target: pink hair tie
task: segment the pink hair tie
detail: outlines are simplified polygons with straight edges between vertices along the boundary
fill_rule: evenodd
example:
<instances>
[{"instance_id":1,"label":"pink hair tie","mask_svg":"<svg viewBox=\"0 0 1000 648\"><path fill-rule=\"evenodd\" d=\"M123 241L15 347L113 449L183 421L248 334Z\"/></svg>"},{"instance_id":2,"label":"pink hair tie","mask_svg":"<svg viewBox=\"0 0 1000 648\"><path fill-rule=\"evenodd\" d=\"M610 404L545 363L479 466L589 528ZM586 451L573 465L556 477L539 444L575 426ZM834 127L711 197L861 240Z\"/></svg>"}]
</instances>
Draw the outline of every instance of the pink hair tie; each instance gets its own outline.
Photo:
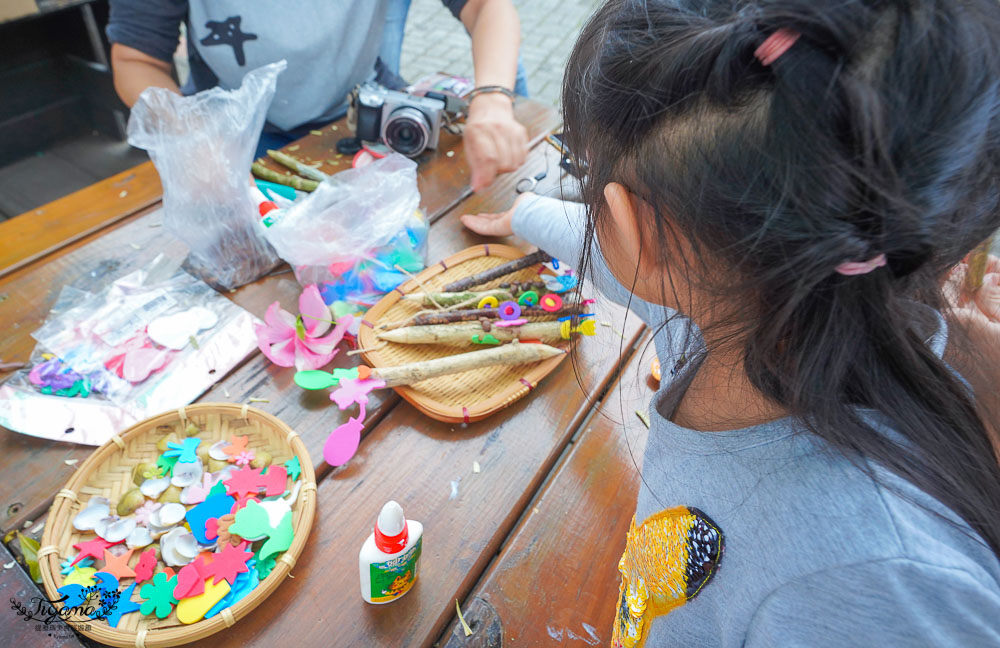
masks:
<instances>
[{"instance_id":1,"label":"pink hair tie","mask_svg":"<svg viewBox=\"0 0 1000 648\"><path fill-rule=\"evenodd\" d=\"M861 262L848 262L842 263L835 268L836 272L842 275L851 276L866 274L887 264L886 254L881 254L867 261Z\"/></svg>"},{"instance_id":2,"label":"pink hair tie","mask_svg":"<svg viewBox=\"0 0 1000 648\"><path fill-rule=\"evenodd\" d=\"M786 52L802 35L798 32L787 28L783 28L776 31L770 36L755 50L754 55L764 67L771 65Z\"/></svg>"}]
</instances>

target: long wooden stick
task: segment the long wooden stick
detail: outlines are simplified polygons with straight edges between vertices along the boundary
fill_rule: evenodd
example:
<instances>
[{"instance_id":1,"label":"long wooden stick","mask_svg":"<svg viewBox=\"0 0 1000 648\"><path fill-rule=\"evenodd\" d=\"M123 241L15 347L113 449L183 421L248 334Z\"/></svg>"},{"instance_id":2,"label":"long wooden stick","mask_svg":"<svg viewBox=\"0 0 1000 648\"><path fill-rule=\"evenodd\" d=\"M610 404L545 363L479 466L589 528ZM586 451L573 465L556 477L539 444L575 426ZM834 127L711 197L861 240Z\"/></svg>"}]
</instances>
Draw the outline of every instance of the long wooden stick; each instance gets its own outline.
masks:
<instances>
[{"instance_id":1,"label":"long wooden stick","mask_svg":"<svg viewBox=\"0 0 1000 648\"><path fill-rule=\"evenodd\" d=\"M473 336L478 336L478 340L485 341L489 335L500 343L516 340L538 340L549 343L562 340L560 333L562 322L530 322L520 326L504 327L492 325L487 333L479 322L465 322L454 324L445 324L405 327L377 333L379 340L403 344L436 344L450 346L467 346L473 344Z\"/></svg>"},{"instance_id":2,"label":"long wooden stick","mask_svg":"<svg viewBox=\"0 0 1000 648\"><path fill-rule=\"evenodd\" d=\"M444 286L443 290L447 292L456 292L465 291L500 277L537 264L549 262L552 256L540 250L536 252L473 275L464 278L450 283Z\"/></svg>"},{"instance_id":3,"label":"long wooden stick","mask_svg":"<svg viewBox=\"0 0 1000 648\"><path fill-rule=\"evenodd\" d=\"M417 301L428 307L434 307L438 305L445 307L463 303L476 303L484 297L493 296L500 302L515 299L509 290L495 289L486 291L448 292L429 293L421 292L408 293L400 299L407 301Z\"/></svg>"},{"instance_id":4,"label":"long wooden stick","mask_svg":"<svg viewBox=\"0 0 1000 648\"><path fill-rule=\"evenodd\" d=\"M312 192L318 187L319 183L315 181L302 178L298 176L281 174L272 170L260 163L254 162L252 165L252 173L259 178L298 189L307 192Z\"/></svg>"},{"instance_id":5,"label":"long wooden stick","mask_svg":"<svg viewBox=\"0 0 1000 648\"><path fill-rule=\"evenodd\" d=\"M535 291L540 296L547 291L544 282L532 282L515 282L511 284L505 284L493 289L481 291L443 292L432 293L420 292L409 293L403 296L402 300L413 301L421 301L426 307L437 306L453 306L457 304L476 303L484 297L491 296L495 297L500 301L515 300L529 290Z\"/></svg>"},{"instance_id":6,"label":"long wooden stick","mask_svg":"<svg viewBox=\"0 0 1000 648\"><path fill-rule=\"evenodd\" d=\"M383 367L371 370L371 377L385 381L387 387L392 387L412 384L427 379L480 368L502 365L517 365L537 362L563 354L564 350L544 344L515 343L506 345L392 367Z\"/></svg>"},{"instance_id":7,"label":"long wooden stick","mask_svg":"<svg viewBox=\"0 0 1000 648\"><path fill-rule=\"evenodd\" d=\"M409 319L378 325L378 330L388 330L408 326L419 326L474 321L478 321L482 318L493 320L499 319L499 309L493 308L484 308L482 309L469 309L427 312L418 314ZM538 307L522 307L521 316L529 321L548 321L566 316L583 314L584 306L577 304L563 305L557 312L550 312Z\"/></svg>"},{"instance_id":8,"label":"long wooden stick","mask_svg":"<svg viewBox=\"0 0 1000 648\"><path fill-rule=\"evenodd\" d=\"M279 163L302 176L306 178L320 182L328 179L329 175L313 167L307 165L296 158L283 152L275 150L267 150L267 155Z\"/></svg>"}]
</instances>

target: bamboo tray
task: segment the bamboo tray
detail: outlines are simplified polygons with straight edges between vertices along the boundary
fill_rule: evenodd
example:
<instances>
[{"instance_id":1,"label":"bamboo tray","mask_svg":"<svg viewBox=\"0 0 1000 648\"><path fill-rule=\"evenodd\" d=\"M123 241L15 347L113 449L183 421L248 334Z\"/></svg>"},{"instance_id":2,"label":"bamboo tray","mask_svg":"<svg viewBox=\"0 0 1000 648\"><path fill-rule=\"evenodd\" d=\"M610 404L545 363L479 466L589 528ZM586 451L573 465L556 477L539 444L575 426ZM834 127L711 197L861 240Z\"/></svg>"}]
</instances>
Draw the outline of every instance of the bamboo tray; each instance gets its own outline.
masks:
<instances>
[{"instance_id":1,"label":"bamboo tray","mask_svg":"<svg viewBox=\"0 0 1000 648\"><path fill-rule=\"evenodd\" d=\"M385 296L368 311L359 333L359 343L362 349L371 349L362 354L365 361L372 368L394 366L410 362L433 359L476 349L449 348L436 345L384 343L376 338L376 327L382 322L404 320L425 309L422 305L401 300L402 295L427 289L438 290L447 283L502 264L525 255L520 249L505 245L487 244L470 247L426 269L415 278L419 281L410 280ZM525 396L565 358L564 354L541 362L521 365L489 367L426 380L412 385L393 388L406 400L423 413L436 420L453 423L480 421ZM476 289L485 290L506 282L538 280L538 268L530 267L484 284Z\"/></svg>"},{"instance_id":2,"label":"bamboo tray","mask_svg":"<svg viewBox=\"0 0 1000 648\"><path fill-rule=\"evenodd\" d=\"M39 564L46 593L51 600L61 598L56 589L62 585L59 563L74 554L73 544L94 537L92 533L76 531L71 521L92 496L107 497L114 505L125 491L132 488L132 470L137 463L156 460L160 453L155 444L165 434L175 430L180 438L189 421L199 425L201 442L212 444L233 434L249 436L249 448L266 449L272 456L272 464L277 465L298 455L300 461L302 486L292 509L294 536L292 544L279 558L268 576L245 598L212 618L186 625L177 620L176 610L164 619L134 613L124 615L115 629L105 621L93 621L81 616L70 618L72 627L93 640L114 646L155 648L180 645L203 638L231 626L265 600L285 579L301 552L311 529L316 507L316 479L307 449L296 433L274 416L255 408L227 403L201 403L162 414L138 423L96 450L77 470L56 498L50 509L39 552ZM130 561L130 567L137 562L141 550L137 550Z\"/></svg>"}]
</instances>

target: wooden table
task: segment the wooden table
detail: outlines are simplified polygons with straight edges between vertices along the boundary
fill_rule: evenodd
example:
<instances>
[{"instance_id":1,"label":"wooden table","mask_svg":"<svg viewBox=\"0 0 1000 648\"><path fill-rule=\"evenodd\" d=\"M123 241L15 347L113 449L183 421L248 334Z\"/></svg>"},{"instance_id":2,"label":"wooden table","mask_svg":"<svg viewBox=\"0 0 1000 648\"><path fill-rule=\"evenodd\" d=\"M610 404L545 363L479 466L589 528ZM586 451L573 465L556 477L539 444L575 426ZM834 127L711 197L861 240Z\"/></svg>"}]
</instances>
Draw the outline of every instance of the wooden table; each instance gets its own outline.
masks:
<instances>
[{"instance_id":1,"label":"wooden table","mask_svg":"<svg viewBox=\"0 0 1000 648\"><path fill-rule=\"evenodd\" d=\"M428 419L390 391L375 392L359 452L346 466L333 470L320 460L323 440L345 417L323 394L306 393L292 385L293 370L276 367L256 352L199 400L245 402L252 397L269 401L255 405L280 417L300 434L316 463L319 508L310 539L289 580L244 621L198 644L207 646L277 645L290 639L300 646L510 646L607 644L618 590L617 563L634 506L645 428L634 412L650 399L648 333L620 307L598 299L599 335L582 343L574 362L565 362L526 397L487 420L462 427ZM90 288L141 266L161 252L182 256L186 248L160 226L159 185L148 167L141 167L44 208L40 217L87 208L80 227L50 230L28 222L16 226L34 233L3 231L20 219L0 225L0 323L0 356L5 361L27 360L34 343L29 334L41 323L64 284ZM438 259L485 240L460 226L462 213L503 210L513 204L516 180L548 170L539 190L558 191L559 169L555 151L541 140L560 123L554 111L535 102L519 100L515 113L529 130L533 147L522 170L500 177L488 190L473 196L460 140L444 134L441 149L420 159L419 180L422 202L431 220L429 259ZM64 461L85 458L93 448L50 442L4 430L0 432L0 526L4 532L27 526L37 532L55 493L75 469ZM357 554L383 502L399 500L408 516L425 524L421 576L411 593L388 606L366 605L358 593ZM227 296L257 316L275 299L294 310L300 288L290 273L264 278ZM339 124L289 146L298 157L333 161L323 168L331 173L348 166L331 151L344 130ZM0 632L25 634L23 621L12 613L0 615ZM459 601L474 632L468 638L456 624L455 602ZM41 632L34 645L75 645L56 642ZM339 353L337 367L357 362ZM458 481L458 498L451 499L451 481ZM528 250L528 244L515 238L508 242Z\"/></svg>"}]
</instances>

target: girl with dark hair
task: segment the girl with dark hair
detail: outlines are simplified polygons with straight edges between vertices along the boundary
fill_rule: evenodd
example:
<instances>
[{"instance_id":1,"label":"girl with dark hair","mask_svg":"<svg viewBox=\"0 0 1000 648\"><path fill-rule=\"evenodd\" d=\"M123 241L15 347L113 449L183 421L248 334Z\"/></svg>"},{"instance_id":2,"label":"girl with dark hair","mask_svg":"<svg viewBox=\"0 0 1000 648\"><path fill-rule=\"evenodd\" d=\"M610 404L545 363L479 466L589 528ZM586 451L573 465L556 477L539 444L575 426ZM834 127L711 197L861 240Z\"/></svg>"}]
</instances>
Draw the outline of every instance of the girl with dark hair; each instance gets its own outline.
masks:
<instances>
[{"instance_id":1,"label":"girl with dark hair","mask_svg":"<svg viewBox=\"0 0 1000 648\"><path fill-rule=\"evenodd\" d=\"M622 574L612 641L614 646L1000 646L1000 469L988 429L987 405L973 350L954 352L962 318L951 317L941 288L950 270L1000 226L1000 4L995 0L611 0L596 12L576 43L564 83L566 139L588 169L581 206L531 195L505 214L464 216L465 225L482 234L521 236L559 258L581 258L580 270L651 325L664 380L653 400L637 510L618 569ZM994 320L976 328L1000 340Z\"/></svg>"}]
</instances>

